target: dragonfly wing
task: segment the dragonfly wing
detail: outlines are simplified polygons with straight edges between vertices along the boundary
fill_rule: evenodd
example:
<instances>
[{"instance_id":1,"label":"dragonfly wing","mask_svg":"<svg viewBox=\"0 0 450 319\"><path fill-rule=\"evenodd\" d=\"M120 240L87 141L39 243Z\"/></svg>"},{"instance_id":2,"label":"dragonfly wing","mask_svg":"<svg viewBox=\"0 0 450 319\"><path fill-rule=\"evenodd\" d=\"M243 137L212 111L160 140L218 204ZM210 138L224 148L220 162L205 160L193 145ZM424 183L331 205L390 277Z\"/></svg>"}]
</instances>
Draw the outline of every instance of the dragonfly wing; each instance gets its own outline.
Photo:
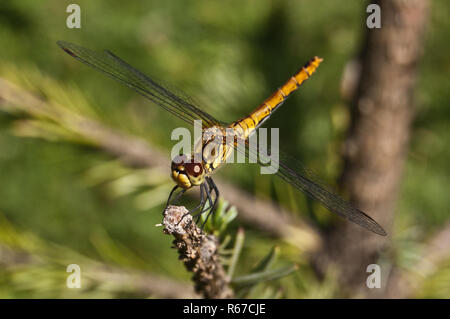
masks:
<instances>
[{"instance_id":1,"label":"dragonfly wing","mask_svg":"<svg viewBox=\"0 0 450 319\"><path fill-rule=\"evenodd\" d=\"M134 68L111 52L107 51L101 52L96 52L69 42L59 41L56 43L67 53L76 59L93 68L107 75L117 81L133 89L145 97L181 119L191 124L196 120L202 120L203 126L208 127L221 123L212 117L212 116L196 107L186 99L166 88L159 82L153 79Z\"/></svg>"},{"instance_id":2,"label":"dragonfly wing","mask_svg":"<svg viewBox=\"0 0 450 319\"><path fill-rule=\"evenodd\" d=\"M281 151L279 153L279 159L270 158L273 166L278 167L276 174L296 188L304 193L311 198L320 202L325 207L332 212L353 222L375 233L383 236L387 235L383 228L373 219L363 212L354 207L348 202L331 190L313 173L296 160ZM260 165L266 165L268 158L266 150L259 147L252 146L248 141L245 141L245 155L247 159L250 157L257 160ZM244 153L244 151L234 143L233 148L240 153Z\"/></svg>"},{"instance_id":3,"label":"dragonfly wing","mask_svg":"<svg viewBox=\"0 0 450 319\"><path fill-rule=\"evenodd\" d=\"M296 165L296 169L280 160L277 175L310 197L318 201L329 210L375 233L383 236L387 235L383 228L373 219L363 212L354 207L347 201L332 191L316 178L307 170ZM286 157L286 155L280 155L280 157Z\"/></svg>"}]
</instances>

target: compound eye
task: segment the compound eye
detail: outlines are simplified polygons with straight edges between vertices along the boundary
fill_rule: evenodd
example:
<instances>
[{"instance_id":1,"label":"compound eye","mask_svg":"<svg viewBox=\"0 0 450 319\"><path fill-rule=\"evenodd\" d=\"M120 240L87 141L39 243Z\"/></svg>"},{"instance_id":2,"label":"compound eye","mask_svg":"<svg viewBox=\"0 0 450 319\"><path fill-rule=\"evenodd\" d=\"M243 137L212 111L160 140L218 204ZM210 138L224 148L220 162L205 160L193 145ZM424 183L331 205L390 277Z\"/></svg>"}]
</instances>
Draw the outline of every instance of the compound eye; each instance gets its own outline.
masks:
<instances>
[{"instance_id":1,"label":"compound eye","mask_svg":"<svg viewBox=\"0 0 450 319\"><path fill-rule=\"evenodd\" d=\"M197 163L186 163L185 166L187 173L192 176L197 177L203 173L203 169L201 164Z\"/></svg>"}]
</instances>

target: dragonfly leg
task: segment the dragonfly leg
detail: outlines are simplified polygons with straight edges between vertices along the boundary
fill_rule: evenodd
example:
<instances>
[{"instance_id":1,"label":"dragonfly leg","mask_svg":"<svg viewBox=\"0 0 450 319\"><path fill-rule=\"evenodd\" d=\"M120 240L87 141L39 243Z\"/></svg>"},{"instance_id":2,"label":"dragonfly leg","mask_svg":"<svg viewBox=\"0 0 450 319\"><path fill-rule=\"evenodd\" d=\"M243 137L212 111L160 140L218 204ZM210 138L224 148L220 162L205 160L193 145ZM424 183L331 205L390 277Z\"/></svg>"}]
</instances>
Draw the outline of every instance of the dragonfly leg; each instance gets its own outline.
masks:
<instances>
[{"instance_id":1,"label":"dragonfly leg","mask_svg":"<svg viewBox=\"0 0 450 319\"><path fill-rule=\"evenodd\" d=\"M171 191L168 198L166 205L166 209L169 206L171 199L174 193L179 186L177 184Z\"/></svg>"},{"instance_id":2,"label":"dragonfly leg","mask_svg":"<svg viewBox=\"0 0 450 319\"><path fill-rule=\"evenodd\" d=\"M200 195L201 199L199 204L194 208L189 211L191 214L195 212L199 209L201 209L202 210L206 202L206 200L204 192L205 192L204 187L207 187L203 184L201 184L200 187Z\"/></svg>"},{"instance_id":3,"label":"dragonfly leg","mask_svg":"<svg viewBox=\"0 0 450 319\"><path fill-rule=\"evenodd\" d=\"M186 191L186 189L182 189L176 196L173 201L172 201L168 204L174 205L179 201L181 197Z\"/></svg>"},{"instance_id":4,"label":"dragonfly leg","mask_svg":"<svg viewBox=\"0 0 450 319\"><path fill-rule=\"evenodd\" d=\"M207 180L210 187L214 192L215 193L215 197L214 202L212 208L214 209L218 201L219 197L219 191L216 185L212 179L213 178L208 177Z\"/></svg>"},{"instance_id":5,"label":"dragonfly leg","mask_svg":"<svg viewBox=\"0 0 450 319\"><path fill-rule=\"evenodd\" d=\"M205 220L202 224L201 229L203 229L209 217L213 212L217 204L219 196L219 192L217 187L212 179L208 177L206 179L206 183L200 184L200 193L201 199L199 204L188 212L182 215L181 219L178 221L177 225L189 214L191 214L193 219L197 218L196 223L198 223L200 217L203 213L207 213L207 216ZM178 201L179 197L185 192L184 188L177 196L173 202ZM176 190L176 186L170 194L168 204L175 190ZM209 205L205 210L204 207L207 201ZM192 219L186 226L187 227L192 223ZM212 198L212 192L214 192L214 201ZM200 210L198 213L192 214L197 211Z\"/></svg>"},{"instance_id":6,"label":"dragonfly leg","mask_svg":"<svg viewBox=\"0 0 450 319\"><path fill-rule=\"evenodd\" d=\"M172 200L172 198L175 192L179 187L180 186L175 186L171 191L169 195L169 197L167 201L166 206L164 211L166 210L169 205L173 205L177 203L183 194L185 193L186 189L181 190L176 196L174 200ZM184 218L184 215L183 214L181 221L180 219L180 223L183 218Z\"/></svg>"},{"instance_id":7,"label":"dragonfly leg","mask_svg":"<svg viewBox=\"0 0 450 319\"><path fill-rule=\"evenodd\" d=\"M188 212L182 215L181 219L180 220L177 224L178 225L187 215L191 214L191 215L195 212L200 209L202 211L206 203L205 192L208 193L208 191L206 188L206 184L201 184L200 187L200 195L201 199L199 204ZM191 223L192 221L186 226L187 228ZM192 216L196 216L198 214L196 214Z\"/></svg>"},{"instance_id":8,"label":"dragonfly leg","mask_svg":"<svg viewBox=\"0 0 450 319\"><path fill-rule=\"evenodd\" d=\"M200 216L204 213L208 211L210 211L213 206L213 202L211 196L211 189L210 189L208 184L207 183L203 183L206 196L205 204L206 204L206 200L208 201L209 205L206 209L203 209L204 206L203 206L201 211L191 217L196 218L197 218L196 223L198 223ZM203 229L203 226L202 227Z\"/></svg>"},{"instance_id":9,"label":"dragonfly leg","mask_svg":"<svg viewBox=\"0 0 450 319\"><path fill-rule=\"evenodd\" d=\"M208 192L209 198L210 207L204 222L203 223L201 227L203 230L203 228L211 214L213 214L215 209L218 202L219 195L219 191L216 185L212 179L213 178L207 177L206 176L206 180L209 186L209 190L211 190ZM215 195L214 202L212 202L211 196L211 192L214 191Z\"/></svg>"}]
</instances>

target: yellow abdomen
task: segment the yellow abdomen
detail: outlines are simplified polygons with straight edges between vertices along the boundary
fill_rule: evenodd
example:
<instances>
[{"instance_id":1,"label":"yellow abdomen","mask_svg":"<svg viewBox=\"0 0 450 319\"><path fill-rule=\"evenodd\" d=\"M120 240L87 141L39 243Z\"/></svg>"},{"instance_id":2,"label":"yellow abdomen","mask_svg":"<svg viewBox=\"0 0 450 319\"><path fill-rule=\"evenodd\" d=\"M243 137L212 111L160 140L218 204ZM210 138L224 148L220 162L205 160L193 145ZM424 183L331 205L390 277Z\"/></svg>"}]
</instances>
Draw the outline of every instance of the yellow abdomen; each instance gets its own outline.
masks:
<instances>
[{"instance_id":1,"label":"yellow abdomen","mask_svg":"<svg viewBox=\"0 0 450 319\"><path fill-rule=\"evenodd\" d=\"M303 82L309 78L323 60L322 58L314 57L294 75L282 86L249 115L233 123L229 126L235 130L241 138L245 139L265 121L269 118L272 113L286 100L288 96L298 88Z\"/></svg>"}]
</instances>

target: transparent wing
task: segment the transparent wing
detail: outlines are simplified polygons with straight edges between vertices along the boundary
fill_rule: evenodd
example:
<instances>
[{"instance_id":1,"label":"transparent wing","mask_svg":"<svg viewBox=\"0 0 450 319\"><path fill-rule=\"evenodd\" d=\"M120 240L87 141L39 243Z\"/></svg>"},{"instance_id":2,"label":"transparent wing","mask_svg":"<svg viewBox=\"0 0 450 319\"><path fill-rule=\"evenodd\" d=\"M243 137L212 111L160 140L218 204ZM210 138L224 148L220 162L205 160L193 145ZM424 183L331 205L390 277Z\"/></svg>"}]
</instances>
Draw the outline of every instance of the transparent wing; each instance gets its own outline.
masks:
<instances>
[{"instance_id":1,"label":"transparent wing","mask_svg":"<svg viewBox=\"0 0 450 319\"><path fill-rule=\"evenodd\" d=\"M353 222L375 233L383 236L387 235L383 228L374 220L368 215L354 207L348 202L328 188L324 183L310 171L297 161L290 156L280 151L278 160L272 159L273 163L278 167L277 175L297 189L301 191L311 198L320 202L325 207L332 212ZM235 142L233 146L235 150L243 154L244 152L247 159L250 157L257 160L260 165L266 165L268 159L266 150L254 146L246 140L245 143L245 151L236 146Z\"/></svg>"},{"instance_id":2,"label":"transparent wing","mask_svg":"<svg viewBox=\"0 0 450 319\"><path fill-rule=\"evenodd\" d=\"M203 126L208 127L221 123L205 112L199 109L186 99L166 88L159 82L153 79L134 68L118 57L109 51L97 52L87 49L72 43L61 41L56 43L67 53L76 59L93 68L107 75L117 81L133 89L145 97L181 119L193 125L193 120L202 120Z\"/></svg>"}]
</instances>

